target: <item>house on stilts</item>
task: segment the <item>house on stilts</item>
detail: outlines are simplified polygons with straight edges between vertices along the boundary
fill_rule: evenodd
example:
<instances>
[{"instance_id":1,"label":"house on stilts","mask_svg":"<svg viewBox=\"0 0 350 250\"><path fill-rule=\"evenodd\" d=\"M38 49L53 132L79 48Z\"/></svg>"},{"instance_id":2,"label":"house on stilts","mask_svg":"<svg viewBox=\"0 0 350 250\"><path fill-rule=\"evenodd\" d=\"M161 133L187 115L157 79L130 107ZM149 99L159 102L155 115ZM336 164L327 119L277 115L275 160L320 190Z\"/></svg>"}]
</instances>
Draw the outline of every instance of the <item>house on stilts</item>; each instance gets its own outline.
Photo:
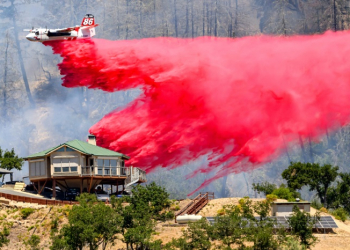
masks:
<instances>
[{"instance_id":1,"label":"house on stilts","mask_svg":"<svg viewBox=\"0 0 350 250\"><path fill-rule=\"evenodd\" d=\"M48 149L28 156L24 158L29 164L29 178L34 187L39 194L47 187L52 188L52 198L56 199L56 187L59 187L63 192L71 188L79 188L81 193L86 192L93 192L98 185L108 187L111 192L114 190L118 193L133 184L146 182L146 172L136 167L126 167L124 162L130 158L121 153L97 146L95 135L89 135L88 142L77 140L73 140Z\"/></svg>"}]
</instances>

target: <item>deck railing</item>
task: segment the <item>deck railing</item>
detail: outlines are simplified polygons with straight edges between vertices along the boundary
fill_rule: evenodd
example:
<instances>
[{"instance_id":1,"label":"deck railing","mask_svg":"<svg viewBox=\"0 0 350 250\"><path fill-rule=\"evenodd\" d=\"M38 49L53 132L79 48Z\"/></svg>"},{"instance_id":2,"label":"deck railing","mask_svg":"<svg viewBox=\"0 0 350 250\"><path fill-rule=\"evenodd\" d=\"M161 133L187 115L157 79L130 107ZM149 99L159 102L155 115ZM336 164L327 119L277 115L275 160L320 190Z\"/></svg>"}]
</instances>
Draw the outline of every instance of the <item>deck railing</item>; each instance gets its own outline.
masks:
<instances>
[{"instance_id":1,"label":"deck railing","mask_svg":"<svg viewBox=\"0 0 350 250\"><path fill-rule=\"evenodd\" d=\"M84 176L101 176L108 177L108 176L112 177L117 176L121 176L125 177L128 176L128 168L124 167L115 167L97 166L91 166L87 167L83 167L81 168L82 170L81 175Z\"/></svg>"}]
</instances>

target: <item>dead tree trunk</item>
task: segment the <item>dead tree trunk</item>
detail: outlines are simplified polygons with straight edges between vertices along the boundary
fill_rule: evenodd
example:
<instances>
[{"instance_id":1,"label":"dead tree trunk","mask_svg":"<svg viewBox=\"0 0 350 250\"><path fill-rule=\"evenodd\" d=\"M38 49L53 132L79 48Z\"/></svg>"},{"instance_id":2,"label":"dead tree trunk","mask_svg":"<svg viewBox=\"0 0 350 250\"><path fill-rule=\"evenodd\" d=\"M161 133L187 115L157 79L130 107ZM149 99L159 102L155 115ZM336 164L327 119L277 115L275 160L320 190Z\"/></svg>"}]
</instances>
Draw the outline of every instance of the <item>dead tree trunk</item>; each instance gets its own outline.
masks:
<instances>
[{"instance_id":1,"label":"dead tree trunk","mask_svg":"<svg viewBox=\"0 0 350 250\"><path fill-rule=\"evenodd\" d=\"M194 11L193 7L194 3L193 3L194 1L192 0L191 3L191 33L193 39L194 37Z\"/></svg>"},{"instance_id":2,"label":"dead tree trunk","mask_svg":"<svg viewBox=\"0 0 350 250\"><path fill-rule=\"evenodd\" d=\"M301 136L299 134L299 141L301 148L303 157L305 164L307 161L306 154L304 144Z\"/></svg>"},{"instance_id":3,"label":"dead tree trunk","mask_svg":"<svg viewBox=\"0 0 350 250\"><path fill-rule=\"evenodd\" d=\"M174 9L174 18L175 32L175 36L178 37L178 30L177 19L177 15L176 4L175 0L173 1Z\"/></svg>"},{"instance_id":4,"label":"dead tree trunk","mask_svg":"<svg viewBox=\"0 0 350 250\"><path fill-rule=\"evenodd\" d=\"M36 107L35 106L34 100L33 100L30 89L27 77L26 72L24 65L23 58L21 52L20 43L18 37L17 25L16 24L15 11L14 0L11 0L11 6L13 13L13 23L15 40L17 48L19 58L20 66L24 83L28 99L30 103L32 108Z\"/></svg>"},{"instance_id":5,"label":"dead tree trunk","mask_svg":"<svg viewBox=\"0 0 350 250\"><path fill-rule=\"evenodd\" d=\"M3 118L6 119L7 115L7 75L8 69L7 64L8 56L9 38L9 33L7 30L6 37L5 55L4 68L4 72L3 81L4 85L3 90Z\"/></svg>"}]
</instances>

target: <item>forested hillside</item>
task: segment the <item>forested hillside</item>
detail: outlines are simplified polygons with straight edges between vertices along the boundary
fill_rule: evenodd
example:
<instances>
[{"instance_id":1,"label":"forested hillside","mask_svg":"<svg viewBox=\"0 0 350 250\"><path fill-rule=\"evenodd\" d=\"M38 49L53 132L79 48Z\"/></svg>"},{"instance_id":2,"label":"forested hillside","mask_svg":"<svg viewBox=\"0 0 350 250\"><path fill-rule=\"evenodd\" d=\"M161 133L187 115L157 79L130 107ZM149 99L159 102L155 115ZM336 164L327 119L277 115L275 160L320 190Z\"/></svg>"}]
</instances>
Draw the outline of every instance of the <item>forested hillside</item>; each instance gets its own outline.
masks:
<instances>
[{"instance_id":1,"label":"forested hillside","mask_svg":"<svg viewBox=\"0 0 350 250\"><path fill-rule=\"evenodd\" d=\"M140 94L140 90L110 93L83 88L75 89L68 89L61 86L61 77L56 65L62 60L57 55L53 55L51 49L39 43L32 43L25 39L26 33L21 30L36 27L61 28L80 24L81 20L86 13L93 13L100 26L96 28L97 38L114 40L129 39L138 39L163 36L169 37L190 38L201 36L218 36L236 39L240 37L267 34L286 36L301 34L313 35L330 30L340 31L348 29L350 21L349 0L166 0L112 0L108 1L94 0L65 0L59 1L39 0L1 0L0 5L0 97L0 147L9 149L13 147L22 157L72 139L85 139L91 126L108 113L118 107L123 107ZM254 195L251 186L253 182L270 181L278 184L282 182L279 177L290 161L304 161L336 164L343 171L349 171L350 130L347 126L336 130L325 131L326 136L318 141L310 141L308 137L300 136L299 142L293 145L286 145L285 154L278 159L252 172L233 175L217 180L205 189L215 192L218 197ZM148 178L167 188L173 197L182 198L201 184L208 176L201 174L186 182L185 177L199 166L207 163L204 156L180 168L171 170L166 167L150 174ZM27 175L27 167L22 171L16 174L17 178Z\"/></svg>"}]
</instances>

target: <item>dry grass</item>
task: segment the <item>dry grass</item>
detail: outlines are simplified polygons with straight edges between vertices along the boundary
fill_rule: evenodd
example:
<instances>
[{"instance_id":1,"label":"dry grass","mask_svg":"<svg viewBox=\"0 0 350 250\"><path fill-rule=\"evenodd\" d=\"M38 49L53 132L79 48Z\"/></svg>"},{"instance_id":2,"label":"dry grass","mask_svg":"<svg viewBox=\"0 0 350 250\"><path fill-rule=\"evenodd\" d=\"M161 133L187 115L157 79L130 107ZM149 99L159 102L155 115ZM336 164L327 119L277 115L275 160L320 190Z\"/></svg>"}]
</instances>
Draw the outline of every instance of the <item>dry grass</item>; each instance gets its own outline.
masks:
<instances>
[{"instance_id":1,"label":"dry grass","mask_svg":"<svg viewBox=\"0 0 350 250\"><path fill-rule=\"evenodd\" d=\"M59 227L60 227L67 222L66 213L66 208L60 207L54 207L48 216L41 222L42 220L49 210L49 208L45 208L38 210L34 213L26 220L22 220L19 215L19 210L12 209L1 207L0 214L0 218L3 218L0 223L8 222L12 222L13 224L10 235L10 244L1 249L28 249L22 243L24 239L28 238L34 230L34 227L37 227L35 234L39 235L41 239L40 247L43 249L49 249L50 243L50 222L55 218L59 217ZM343 222L336 220L337 224L339 228L334 230L334 232L326 234L315 234L319 241L312 249L315 250L331 250L350 249L350 221ZM160 239L165 243L169 242L173 238L181 237L182 232L187 226L177 227L170 226L175 223L172 221L164 223L158 223L156 227L156 233L153 237L155 240ZM237 205L240 198L224 198L210 201L208 205L202 209L199 214L203 216L216 216L218 210L222 208L223 205ZM121 240L117 240L115 246L110 246L106 249L121 249L125 248L125 244ZM187 199L179 202L178 204L181 208L187 205L191 200ZM311 209L311 215L317 212L315 209ZM262 199L252 199L254 202L264 200ZM328 215L330 214L321 213L321 215Z\"/></svg>"}]
</instances>

